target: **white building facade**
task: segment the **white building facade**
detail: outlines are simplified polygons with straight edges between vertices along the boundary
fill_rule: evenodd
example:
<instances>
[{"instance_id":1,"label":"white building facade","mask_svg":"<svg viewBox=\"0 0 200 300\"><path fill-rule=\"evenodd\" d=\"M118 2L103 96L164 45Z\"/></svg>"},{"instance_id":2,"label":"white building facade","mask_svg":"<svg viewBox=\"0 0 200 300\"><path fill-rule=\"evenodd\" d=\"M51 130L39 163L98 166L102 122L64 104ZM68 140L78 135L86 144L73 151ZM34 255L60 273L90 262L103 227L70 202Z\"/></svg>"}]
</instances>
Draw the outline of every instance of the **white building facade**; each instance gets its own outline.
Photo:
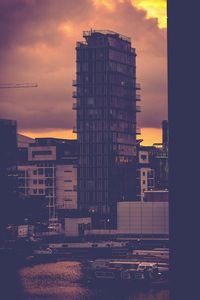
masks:
<instances>
[{"instance_id":1,"label":"white building facade","mask_svg":"<svg viewBox=\"0 0 200 300\"><path fill-rule=\"evenodd\" d=\"M31 144L28 149L28 160L23 164L21 163L18 167L18 172L19 192L25 196L44 196L48 203L49 215L49 219L56 219L58 210L77 209L77 162L76 164L77 157L67 151L61 151L57 145L46 145L38 146Z\"/></svg>"},{"instance_id":2,"label":"white building facade","mask_svg":"<svg viewBox=\"0 0 200 300\"><path fill-rule=\"evenodd\" d=\"M146 191L147 191L155 188L155 171L154 169L150 167L149 155L148 151L142 151L140 150L138 155L138 159L139 165L140 166L137 170L136 176L138 191L137 195L137 199L142 200L143 202L145 190Z\"/></svg>"},{"instance_id":3,"label":"white building facade","mask_svg":"<svg viewBox=\"0 0 200 300\"><path fill-rule=\"evenodd\" d=\"M89 217L82 217L78 218L65 218L65 235L68 236L73 237L77 237L83 235L84 235L85 230L86 230L90 229L91 225L91 218Z\"/></svg>"}]
</instances>

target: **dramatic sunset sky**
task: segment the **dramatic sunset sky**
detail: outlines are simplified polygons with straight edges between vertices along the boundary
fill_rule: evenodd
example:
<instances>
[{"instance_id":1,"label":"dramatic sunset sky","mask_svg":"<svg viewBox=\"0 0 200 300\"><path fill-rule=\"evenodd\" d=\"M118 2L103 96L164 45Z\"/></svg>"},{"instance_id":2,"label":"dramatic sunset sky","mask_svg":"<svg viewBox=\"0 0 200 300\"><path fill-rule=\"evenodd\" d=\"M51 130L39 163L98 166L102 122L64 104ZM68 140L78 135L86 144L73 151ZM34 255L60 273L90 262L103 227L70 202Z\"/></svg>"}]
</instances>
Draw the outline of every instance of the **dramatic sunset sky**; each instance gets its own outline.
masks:
<instances>
[{"instance_id":1,"label":"dramatic sunset sky","mask_svg":"<svg viewBox=\"0 0 200 300\"><path fill-rule=\"evenodd\" d=\"M38 88L4 89L0 89L0 118L16 119L18 123L18 129L22 134L34 137L49 136L67 138L75 138L71 130L75 124L75 111L72 111L72 90L72 79L75 79L75 51L76 41L83 40L82 31L91 29L107 29L118 32L132 38L132 46L136 48L137 56L137 82L141 83L141 102L142 112L138 114L138 125L142 130L143 144L152 144L156 142L161 142L161 121L167 118L167 46L166 23L166 0L51 0L0 0L0 83L14 83L37 82Z\"/></svg>"}]
</instances>

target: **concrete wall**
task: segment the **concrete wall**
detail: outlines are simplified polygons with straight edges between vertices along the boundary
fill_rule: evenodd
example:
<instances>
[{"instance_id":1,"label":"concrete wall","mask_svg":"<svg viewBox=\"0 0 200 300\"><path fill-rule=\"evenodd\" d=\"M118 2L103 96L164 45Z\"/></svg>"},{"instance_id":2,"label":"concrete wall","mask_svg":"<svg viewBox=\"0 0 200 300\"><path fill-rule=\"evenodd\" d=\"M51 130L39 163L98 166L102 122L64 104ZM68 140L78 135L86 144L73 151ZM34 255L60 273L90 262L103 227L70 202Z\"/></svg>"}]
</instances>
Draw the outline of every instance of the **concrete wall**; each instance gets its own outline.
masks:
<instances>
[{"instance_id":1,"label":"concrete wall","mask_svg":"<svg viewBox=\"0 0 200 300\"><path fill-rule=\"evenodd\" d=\"M77 209L77 167L71 164L60 165L52 162L41 162L39 167L38 162L33 165L22 165L18 166L19 172L22 171L18 177L19 181L19 192L26 196L30 195L31 196L45 196L48 200L51 206L52 212L51 211L52 216L50 217L55 217L55 208L64 209ZM47 169L51 171L51 175L45 175L45 170ZM39 171L42 171L41 175Z\"/></svg>"},{"instance_id":2,"label":"concrete wall","mask_svg":"<svg viewBox=\"0 0 200 300\"><path fill-rule=\"evenodd\" d=\"M28 150L28 161L55 161L56 159L56 146L35 146L33 147L29 147Z\"/></svg>"},{"instance_id":3,"label":"concrete wall","mask_svg":"<svg viewBox=\"0 0 200 300\"><path fill-rule=\"evenodd\" d=\"M28 148L30 143L34 143L35 139L19 134L17 134L17 143L18 147Z\"/></svg>"},{"instance_id":4,"label":"concrete wall","mask_svg":"<svg viewBox=\"0 0 200 300\"><path fill-rule=\"evenodd\" d=\"M89 217L85 217L87 218L65 218L65 235L68 236L78 236L80 235L79 228L82 227L83 229L87 227L89 228L91 223L91 218ZM84 234L84 231L83 232Z\"/></svg>"}]
</instances>

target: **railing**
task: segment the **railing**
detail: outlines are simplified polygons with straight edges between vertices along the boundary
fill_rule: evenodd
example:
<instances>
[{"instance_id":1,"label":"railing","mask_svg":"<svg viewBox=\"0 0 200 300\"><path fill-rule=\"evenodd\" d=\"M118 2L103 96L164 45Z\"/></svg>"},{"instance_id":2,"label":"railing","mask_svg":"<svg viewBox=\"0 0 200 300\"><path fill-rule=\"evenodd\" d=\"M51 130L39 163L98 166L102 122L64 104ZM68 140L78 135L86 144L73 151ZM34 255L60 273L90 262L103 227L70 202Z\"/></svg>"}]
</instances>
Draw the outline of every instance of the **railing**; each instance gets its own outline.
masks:
<instances>
[{"instance_id":1,"label":"railing","mask_svg":"<svg viewBox=\"0 0 200 300\"><path fill-rule=\"evenodd\" d=\"M85 47L83 46L87 45L87 43L83 41L81 42L77 42L76 45L77 48L81 47Z\"/></svg>"},{"instance_id":2,"label":"railing","mask_svg":"<svg viewBox=\"0 0 200 300\"><path fill-rule=\"evenodd\" d=\"M120 34L116 32L109 30L92 30L88 31L83 31L83 37L88 37L92 35L94 33L100 33L105 35L109 34L112 35L116 35L120 38L126 41L131 42L131 38Z\"/></svg>"},{"instance_id":3,"label":"railing","mask_svg":"<svg viewBox=\"0 0 200 300\"><path fill-rule=\"evenodd\" d=\"M141 96L138 94L136 94L136 101L140 101L141 100Z\"/></svg>"},{"instance_id":4,"label":"railing","mask_svg":"<svg viewBox=\"0 0 200 300\"><path fill-rule=\"evenodd\" d=\"M79 131L77 127L73 127L73 133L78 133Z\"/></svg>"},{"instance_id":5,"label":"railing","mask_svg":"<svg viewBox=\"0 0 200 300\"><path fill-rule=\"evenodd\" d=\"M136 112L141 112L141 106L136 106Z\"/></svg>"},{"instance_id":6,"label":"railing","mask_svg":"<svg viewBox=\"0 0 200 300\"><path fill-rule=\"evenodd\" d=\"M131 48L131 53L135 54L133 53L135 53L135 48Z\"/></svg>"},{"instance_id":7,"label":"railing","mask_svg":"<svg viewBox=\"0 0 200 300\"><path fill-rule=\"evenodd\" d=\"M141 135L141 129L140 128L136 128L136 135Z\"/></svg>"},{"instance_id":8,"label":"railing","mask_svg":"<svg viewBox=\"0 0 200 300\"><path fill-rule=\"evenodd\" d=\"M168 157L167 153L160 153L156 155L156 158L168 158Z\"/></svg>"},{"instance_id":9,"label":"railing","mask_svg":"<svg viewBox=\"0 0 200 300\"><path fill-rule=\"evenodd\" d=\"M80 108L80 104L78 103L73 103L72 108L74 110L76 110Z\"/></svg>"},{"instance_id":10,"label":"railing","mask_svg":"<svg viewBox=\"0 0 200 300\"><path fill-rule=\"evenodd\" d=\"M80 93L76 92L78 91L73 91L72 96L74 98L79 98L80 97Z\"/></svg>"},{"instance_id":11,"label":"railing","mask_svg":"<svg viewBox=\"0 0 200 300\"><path fill-rule=\"evenodd\" d=\"M140 91L141 87L141 84L140 83L136 83L135 85L137 90L138 88Z\"/></svg>"}]
</instances>

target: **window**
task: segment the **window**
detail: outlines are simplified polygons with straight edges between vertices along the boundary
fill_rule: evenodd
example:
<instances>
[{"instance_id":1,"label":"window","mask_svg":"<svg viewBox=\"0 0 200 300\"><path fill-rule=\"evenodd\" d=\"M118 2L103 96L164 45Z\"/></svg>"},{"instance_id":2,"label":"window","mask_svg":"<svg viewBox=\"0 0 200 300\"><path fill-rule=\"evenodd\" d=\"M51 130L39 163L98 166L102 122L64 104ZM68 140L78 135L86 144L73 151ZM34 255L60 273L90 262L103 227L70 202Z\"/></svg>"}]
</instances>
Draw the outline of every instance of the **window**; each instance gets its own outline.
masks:
<instances>
[{"instance_id":1,"label":"window","mask_svg":"<svg viewBox=\"0 0 200 300\"><path fill-rule=\"evenodd\" d=\"M67 192L72 192L74 190L68 189L63 191Z\"/></svg>"},{"instance_id":2,"label":"window","mask_svg":"<svg viewBox=\"0 0 200 300\"><path fill-rule=\"evenodd\" d=\"M22 170L18 171L19 178L20 177L25 177L25 170Z\"/></svg>"},{"instance_id":3,"label":"window","mask_svg":"<svg viewBox=\"0 0 200 300\"><path fill-rule=\"evenodd\" d=\"M90 105L94 105L94 98L93 97L89 97L87 100L87 104Z\"/></svg>"},{"instance_id":4,"label":"window","mask_svg":"<svg viewBox=\"0 0 200 300\"><path fill-rule=\"evenodd\" d=\"M72 180L64 180L64 182L72 182Z\"/></svg>"},{"instance_id":5,"label":"window","mask_svg":"<svg viewBox=\"0 0 200 300\"><path fill-rule=\"evenodd\" d=\"M137 170L136 173L136 177L139 178L140 176L140 170Z\"/></svg>"},{"instance_id":6,"label":"window","mask_svg":"<svg viewBox=\"0 0 200 300\"><path fill-rule=\"evenodd\" d=\"M37 175L37 170L34 170L33 173L33 175Z\"/></svg>"},{"instance_id":7,"label":"window","mask_svg":"<svg viewBox=\"0 0 200 300\"><path fill-rule=\"evenodd\" d=\"M145 172L143 172L143 176L145 176Z\"/></svg>"},{"instance_id":8,"label":"window","mask_svg":"<svg viewBox=\"0 0 200 300\"><path fill-rule=\"evenodd\" d=\"M100 59L104 58L104 54L103 49L96 49L96 58L97 60Z\"/></svg>"},{"instance_id":9,"label":"window","mask_svg":"<svg viewBox=\"0 0 200 300\"><path fill-rule=\"evenodd\" d=\"M41 168L38 169L38 174L41 175L43 175L43 169Z\"/></svg>"},{"instance_id":10,"label":"window","mask_svg":"<svg viewBox=\"0 0 200 300\"><path fill-rule=\"evenodd\" d=\"M72 170L64 170L64 172L69 173L67 172L72 172Z\"/></svg>"},{"instance_id":11,"label":"window","mask_svg":"<svg viewBox=\"0 0 200 300\"><path fill-rule=\"evenodd\" d=\"M148 187L154 187L154 179L148 179Z\"/></svg>"},{"instance_id":12,"label":"window","mask_svg":"<svg viewBox=\"0 0 200 300\"><path fill-rule=\"evenodd\" d=\"M39 180L39 184L43 184L44 181L43 180Z\"/></svg>"},{"instance_id":13,"label":"window","mask_svg":"<svg viewBox=\"0 0 200 300\"><path fill-rule=\"evenodd\" d=\"M46 189L45 192L46 195L49 196L53 196L53 190L51 189Z\"/></svg>"},{"instance_id":14,"label":"window","mask_svg":"<svg viewBox=\"0 0 200 300\"><path fill-rule=\"evenodd\" d=\"M52 153L52 151L32 151L32 156L33 158L38 155L51 155Z\"/></svg>"},{"instance_id":15,"label":"window","mask_svg":"<svg viewBox=\"0 0 200 300\"><path fill-rule=\"evenodd\" d=\"M141 155L141 159L144 160L148 159L147 158L147 155L143 155L145 154Z\"/></svg>"},{"instance_id":16,"label":"window","mask_svg":"<svg viewBox=\"0 0 200 300\"><path fill-rule=\"evenodd\" d=\"M152 171L148 171L148 178L154 178L154 170L150 170Z\"/></svg>"},{"instance_id":17,"label":"window","mask_svg":"<svg viewBox=\"0 0 200 300\"><path fill-rule=\"evenodd\" d=\"M53 169L51 168L46 168L45 171L45 176L48 177L53 177Z\"/></svg>"},{"instance_id":18,"label":"window","mask_svg":"<svg viewBox=\"0 0 200 300\"><path fill-rule=\"evenodd\" d=\"M37 184L37 180L33 180L33 184Z\"/></svg>"},{"instance_id":19,"label":"window","mask_svg":"<svg viewBox=\"0 0 200 300\"><path fill-rule=\"evenodd\" d=\"M35 194L37 194L37 189L34 189L33 192Z\"/></svg>"},{"instance_id":20,"label":"window","mask_svg":"<svg viewBox=\"0 0 200 300\"><path fill-rule=\"evenodd\" d=\"M103 68L104 66L102 62L96 62L96 71L99 72L103 71Z\"/></svg>"},{"instance_id":21,"label":"window","mask_svg":"<svg viewBox=\"0 0 200 300\"><path fill-rule=\"evenodd\" d=\"M23 179L18 179L18 183L19 187L24 187L25 185L25 180Z\"/></svg>"},{"instance_id":22,"label":"window","mask_svg":"<svg viewBox=\"0 0 200 300\"><path fill-rule=\"evenodd\" d=\"M147 181L143 180L143 184L146 184L146 182Z\"/></svg>"},{"instance_id":23,"label":"window","mask_svg":"<svg viewBox=\"0 0 200 300\"><path fill-rule=\"evenodd\" d=\"M88 63L87 62L83 62L82 65L82 70L83 72L87 72L88 70Z\"/></svg>"},{"instance_id":24,"label":"window","mask_svg":"<svg viewBox=\"0 0 200 300\"><path fill-rule=\"evenodd\" d=\"M49 178L48 177L45 181L45 185L48 186L53 186L53 179Z\"/></svg>"},{"instance_id":25,"label":"window","mask_svg":"<svg viewBox=\"0 0 200 300\"><path fill-rule=\"evenodd\" d=\"M43 194L43 189L39 189L39 194Z\"/></svg>"}]
</instances>

